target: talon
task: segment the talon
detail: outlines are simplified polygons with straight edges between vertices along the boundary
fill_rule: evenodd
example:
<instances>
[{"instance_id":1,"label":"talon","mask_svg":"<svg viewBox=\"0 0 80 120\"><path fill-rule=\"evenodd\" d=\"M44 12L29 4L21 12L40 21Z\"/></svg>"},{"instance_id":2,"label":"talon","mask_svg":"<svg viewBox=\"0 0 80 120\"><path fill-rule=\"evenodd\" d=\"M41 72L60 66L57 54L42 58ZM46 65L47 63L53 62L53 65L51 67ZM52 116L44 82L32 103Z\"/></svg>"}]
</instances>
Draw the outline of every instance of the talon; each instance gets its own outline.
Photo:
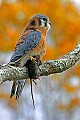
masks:
<instances>
[{"instance_id":1,"label":"talon","mask_svg":"<svg viewBox=\"0 0 80 120\"><path fill-rule=\"evenodd\" d=\"M35 58L31 56L30 55L30 60L32 60L36 61L36 58Z\"/></svg>"},{"instance_id":2,"label":"talon","mask_svg":"<svg viewBox=\"0 0 80 120\"><path fill-rule=\"evenodd\" d=\"M31 55L30 58L31 62L32 60L37 64L36 58L32 57Z\"/></svg>"}]
</instances>

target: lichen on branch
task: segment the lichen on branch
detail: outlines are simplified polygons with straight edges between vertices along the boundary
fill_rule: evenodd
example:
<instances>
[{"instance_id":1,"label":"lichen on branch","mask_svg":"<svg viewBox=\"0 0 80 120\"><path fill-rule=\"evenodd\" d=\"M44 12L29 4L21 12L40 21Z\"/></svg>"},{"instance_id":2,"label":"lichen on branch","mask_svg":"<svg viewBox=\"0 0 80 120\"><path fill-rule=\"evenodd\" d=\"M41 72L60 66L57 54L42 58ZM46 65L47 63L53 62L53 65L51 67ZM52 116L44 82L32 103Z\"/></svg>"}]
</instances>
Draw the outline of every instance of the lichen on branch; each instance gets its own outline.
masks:
<instances>
[{"instance_id":1,"label":"lichen on branch","mask_svg":"<svg viewBox=\"0 0 80 120\"><path fill-rule=\"evenodd\" d=\"M40 70L40 76L45 76L56 73L60 73L68 69L74 65L75 65L78 60L79 62L80 56L80 43L78 44L77 44L75 48L70 52L65 55L61 58L56 60L49 60L44 62L39 66ZM26 67L21 68L17 67L10 66L9 64L5 64L7 65L0 66L0 82L5 81L3 82L10 80L20 80L29 78L28 73L28 71Z\"/></svg>"}]
</instances>

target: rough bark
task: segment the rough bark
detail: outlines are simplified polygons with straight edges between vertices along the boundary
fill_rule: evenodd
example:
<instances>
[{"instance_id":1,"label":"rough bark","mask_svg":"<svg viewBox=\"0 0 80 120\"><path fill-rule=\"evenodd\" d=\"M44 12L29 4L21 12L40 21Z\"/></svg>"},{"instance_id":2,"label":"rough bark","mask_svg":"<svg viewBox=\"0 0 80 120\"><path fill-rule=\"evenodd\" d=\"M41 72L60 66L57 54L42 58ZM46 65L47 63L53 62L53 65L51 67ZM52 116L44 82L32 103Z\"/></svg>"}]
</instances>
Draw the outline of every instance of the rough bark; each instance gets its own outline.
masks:
<instances>
[{"instance_id":1,"label":"rough bark","mask_svg":"<svg viewBox=\"0 0 80 120\"><path fill-rule=\"evenodd\" d=\"M46 76L51 74L58 73L62 72L68 69L74 65L75 65L76 62L79 61L80 57L80 42L72 51L65 55L61 58L57 60L49 60L44 62L39 66L40 70L40 76ZM27 69L25 67L21 68L17 67L13 67L7 64L6 65L0 66L0 82L5 81L3 82L10 80L20 80L29 78Z\"/></svg>"}]
</instances>

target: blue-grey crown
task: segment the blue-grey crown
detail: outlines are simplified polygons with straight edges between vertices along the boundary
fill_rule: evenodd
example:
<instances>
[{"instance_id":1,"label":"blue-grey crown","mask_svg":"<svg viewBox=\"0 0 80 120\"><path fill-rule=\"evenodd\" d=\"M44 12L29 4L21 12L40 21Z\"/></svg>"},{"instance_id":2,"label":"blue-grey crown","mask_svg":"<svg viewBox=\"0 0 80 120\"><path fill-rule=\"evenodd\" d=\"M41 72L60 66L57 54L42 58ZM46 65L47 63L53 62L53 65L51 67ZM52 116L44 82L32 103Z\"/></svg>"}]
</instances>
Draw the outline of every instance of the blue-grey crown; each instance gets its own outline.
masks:
<instances>
[{"instance_id":1,"label":"blue-grey crown","mask_svg":"<svg viewBox=\"0 0 80 120\"><path fill-rule=\"evenodd\" d=\"M49 18L45 15L41 14L38 14L32 17L35 18L35 17L41 19L46 18L47 19Z\"/></svg>"}]
</instances>

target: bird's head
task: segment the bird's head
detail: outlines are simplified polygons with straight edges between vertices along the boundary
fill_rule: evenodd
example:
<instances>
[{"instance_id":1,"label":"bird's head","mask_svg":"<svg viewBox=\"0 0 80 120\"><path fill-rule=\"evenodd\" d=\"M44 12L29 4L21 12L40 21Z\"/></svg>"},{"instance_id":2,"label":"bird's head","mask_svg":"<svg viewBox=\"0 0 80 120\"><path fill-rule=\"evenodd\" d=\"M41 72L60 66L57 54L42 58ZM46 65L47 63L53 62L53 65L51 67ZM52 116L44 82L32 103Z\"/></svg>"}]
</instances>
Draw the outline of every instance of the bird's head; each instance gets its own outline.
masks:
<instances>
[{"instance_id":1,"label":"bird's head","mask_svg":"<svg viewBox=\"0 0 80 120\"><path fill-rule=\"evenodd\" d=\"M30 28L39 29L43 29L47 31L50 29L51 25L51 24L48 17L44 15L40 14L36 14L38 15L33 16L28 23L28 28L32 29Z\"/></svg>"}]
</instances>

